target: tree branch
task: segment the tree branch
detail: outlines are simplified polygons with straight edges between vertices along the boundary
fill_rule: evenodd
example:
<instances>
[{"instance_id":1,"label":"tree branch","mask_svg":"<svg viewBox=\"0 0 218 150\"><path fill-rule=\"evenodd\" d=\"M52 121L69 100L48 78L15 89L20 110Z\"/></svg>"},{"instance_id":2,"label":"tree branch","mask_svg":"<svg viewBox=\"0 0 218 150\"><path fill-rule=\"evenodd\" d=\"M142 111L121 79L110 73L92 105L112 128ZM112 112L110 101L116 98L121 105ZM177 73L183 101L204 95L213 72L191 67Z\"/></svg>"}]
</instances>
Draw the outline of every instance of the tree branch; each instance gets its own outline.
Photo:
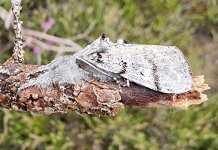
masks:
<instances>
[{"instance_id":1,"label":"tree branch","mask_svg":"<svg viewBox=\"0 0 218 150\"><path fill-rule=\"evenodd\" d=\"M186 108L190 105L199 104L207 100L207 96L201 92L210 88L204 82L203 76L199 76L194 78L192 91L186 93L180 94L166 94L154 91L144 87L135 84L131 84L130 87L124 87L120 90L114 82L106 83L101 83L94 80L87 82L82 82L75 84L67 84L63 86L56 84L51 87L46 88L30 87L24 90L17 94L17 89L25 83L29 81L27 75L28 74L40 66L16 64L11 65L5 64L2 66L0 66L0 107L2 108L19 110L20 111L26 111L48 115L54 113L66 113L69 111L75 111L81 113L93 114L108 115L114 115L121 109L125 106L144 106L155 107L160 106L164 107L181 108Z\"/></svg>"}]
</instances>

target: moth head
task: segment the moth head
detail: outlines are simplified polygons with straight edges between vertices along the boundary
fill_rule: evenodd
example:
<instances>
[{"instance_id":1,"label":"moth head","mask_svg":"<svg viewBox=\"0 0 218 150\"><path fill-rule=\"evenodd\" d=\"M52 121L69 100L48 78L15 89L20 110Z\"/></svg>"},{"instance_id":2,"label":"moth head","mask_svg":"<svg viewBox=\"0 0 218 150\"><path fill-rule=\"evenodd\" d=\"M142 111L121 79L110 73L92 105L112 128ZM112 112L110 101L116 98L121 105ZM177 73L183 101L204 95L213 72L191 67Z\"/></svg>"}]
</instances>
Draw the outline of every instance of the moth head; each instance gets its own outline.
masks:
<instances>
[{"instance_id":1,"label":"moth head","mask_svg":"<svg viewBox=\"0 0 218 150\"><path fill-rule=\"evenodd\" d=\"M96 41L98 43L99 41L99 47L101 47L101 48L106 50L107 49L109 48L112 43L110 40L109 36L107 34L103 33Z\"/></svg>"},{"instance_id":2,"label":"moth head","mask_svg":"<svg viewBox=\"0 0 218 150\"><path fill-rule=\"evenodd\" d=\"M100 36L101 40L105 40L110 37L106 34L104 33L102 33L101 38Z\"/></svg>"},{"instance_id":3,"label":"moth head","mask_svg":"<svg viewBox=\"0 0 218 150\"><path fill-rule=\"evenodd\" d=\"M110 49L110 48L113 43L114 42L111 42L108 35L103 33L100 37L91 43L84 49L82 53L84 53L81 55L86 56L84 55L88 56L90 55L99 53L104 52Z\"/></svg>"}]
</instances>

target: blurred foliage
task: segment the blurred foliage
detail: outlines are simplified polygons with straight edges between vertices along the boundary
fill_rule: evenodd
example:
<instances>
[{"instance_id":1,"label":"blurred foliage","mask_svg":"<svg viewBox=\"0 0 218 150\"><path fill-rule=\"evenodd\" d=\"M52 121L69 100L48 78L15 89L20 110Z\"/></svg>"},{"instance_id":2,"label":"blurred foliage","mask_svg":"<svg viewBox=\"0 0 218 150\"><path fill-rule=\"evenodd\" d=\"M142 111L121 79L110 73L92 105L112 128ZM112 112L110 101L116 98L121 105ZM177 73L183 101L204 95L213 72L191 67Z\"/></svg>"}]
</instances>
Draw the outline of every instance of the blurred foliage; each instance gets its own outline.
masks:
<instances>
[{"instance_id":1,"label":"blurred foliage","mask_svg":"<svg viewBox=\"0 0 218 150\"><path fill-rule=\"evenodd\" d=\"M41 31L40 25L51 17L56 19L56 23L52 28L48 30L49 34L61 37L68 38L84 32L91 22L95 21L96 25L90 35L95 39L103 32L108 33L113 40L121 37L133 43L159 44L166 45L175 45L182 49L189 60L195 75L205 74L207 83L211 85L212 89L208 92L210 100L198 106L192 106L186 110L143 108L139 109L129 107L122 111L115 117L104 117L81 115L72 112L62 115L56 114L49 116L45 116L5 110L0 111L0 149L65 149L149 149L153 150L160 149L218 149L218 110L218 81L217 77L218 73L218 4L216 0L198 0L193 1L185 0L112 0L108 1L88 0L39 0L35 1L27 0L23 0L22 7L23 6L21 19L25 27L36 30ZM4 28L4 22L0 19L0 64L9 58L12 52L14 35L13 30ZM36 59L31 49L26 48L25 63L36 63ZM54 58L54 52L43 51L43 63L46 63ZM1 0L0 6L9 10L11 5L8 0ZM85 47L87 41L81 40L77 42Z\"/></svg>"}]
</instances>

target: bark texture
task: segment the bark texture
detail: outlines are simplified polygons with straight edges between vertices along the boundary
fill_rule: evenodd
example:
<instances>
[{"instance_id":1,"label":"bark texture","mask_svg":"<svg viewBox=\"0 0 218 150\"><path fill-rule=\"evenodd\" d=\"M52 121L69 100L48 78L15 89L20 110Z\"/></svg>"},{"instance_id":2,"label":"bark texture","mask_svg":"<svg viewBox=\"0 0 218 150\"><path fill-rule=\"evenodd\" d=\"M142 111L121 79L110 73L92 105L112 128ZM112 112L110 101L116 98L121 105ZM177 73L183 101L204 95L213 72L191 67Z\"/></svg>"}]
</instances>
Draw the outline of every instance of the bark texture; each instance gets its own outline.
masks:
<instances>
[{"instance_id":1,"label":"bark texture","mask_svg":"<svg viewBox=\"0 0 218 150\"><path fill-rule=\"evenodd\" d=\"M205 85L203 76L194 77L192 91L181 94L166 94L154 91L144 87L131 83L129 87L123 87L119 89L116 83L111 82L109 83L102 83L95 80L94 79L89 82L81 82L77 84L66 84L61 86L57 84L47 88L30 87L17 94L17 89L29 80L27 74L40 67L35 65L25 65L8 61L0 67L0 108L13 109L20 111L26 111L48 115L48 114L59 113L66 113L69 111L75 111L81 113L105 115L114 115L125 106L139 106L160 107L186 108L190 105L199 104L207 100L207 96L201 92L210 88L206 83Z\"/></svg>"}]
</instances>

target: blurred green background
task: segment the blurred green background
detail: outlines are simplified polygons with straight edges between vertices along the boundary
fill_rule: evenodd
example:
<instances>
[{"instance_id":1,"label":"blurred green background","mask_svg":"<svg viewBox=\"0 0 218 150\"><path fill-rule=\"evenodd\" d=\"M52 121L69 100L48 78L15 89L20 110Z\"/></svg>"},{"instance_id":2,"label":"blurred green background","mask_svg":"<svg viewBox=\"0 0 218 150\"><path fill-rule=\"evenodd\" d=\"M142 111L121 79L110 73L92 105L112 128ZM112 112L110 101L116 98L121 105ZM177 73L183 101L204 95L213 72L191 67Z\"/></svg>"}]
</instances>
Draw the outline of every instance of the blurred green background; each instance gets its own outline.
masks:
<instances>
[{"instance_id":1,"label":"blurred green background","mask_svg":"<svg viewBox=\"0 0 218 150\"><path fill-rule=\"evenodd\" d=\"M83 33L92 22L95 22L95 26L89 35L93 39L97 38L103 32L108 34L114 41L121 37L127 40L131 43L139 43L169 45L175 45L181 49L187 57L192 67L194 75L199 75L204 74L206 81L213 88L206 92L210 100L200 105L192 106L185 110L146 108L133 108L129 107L122 111L115 117L103 117L87 115L82 115L72 112L62 115L57 114L46 116L20 112L3 110L0 111L0 149L35 149L39 150L44 149L64 149L93 149L97 150L106 149L147 149L156 150L161 149L166 150L173 149L198 149L202 150L207 149L213 150L218 148L218 59L218 4L217 0L122 0L112 0L108 1L92 0L23 0L22 5L23 8L21 18L24 27L43 32L41 24L47 21L51 18L55 19L55 23L46 33L65 38L70 38L78 34ZM0 19L0 63L2 63L10 57L12 52L13 46L14 33L11 28L5 29L4 21ZM32 48L26 47L25 64L36 64L37 59ZM46 51L41 49L42 63L45 64L54 58L57 52ZM0 0L0 6L8 11L10 8L10 1L6 0ZM75 41L82 46L85 47L88 41L81 38L81 40Z\"/></svg>"}]
</instances>

